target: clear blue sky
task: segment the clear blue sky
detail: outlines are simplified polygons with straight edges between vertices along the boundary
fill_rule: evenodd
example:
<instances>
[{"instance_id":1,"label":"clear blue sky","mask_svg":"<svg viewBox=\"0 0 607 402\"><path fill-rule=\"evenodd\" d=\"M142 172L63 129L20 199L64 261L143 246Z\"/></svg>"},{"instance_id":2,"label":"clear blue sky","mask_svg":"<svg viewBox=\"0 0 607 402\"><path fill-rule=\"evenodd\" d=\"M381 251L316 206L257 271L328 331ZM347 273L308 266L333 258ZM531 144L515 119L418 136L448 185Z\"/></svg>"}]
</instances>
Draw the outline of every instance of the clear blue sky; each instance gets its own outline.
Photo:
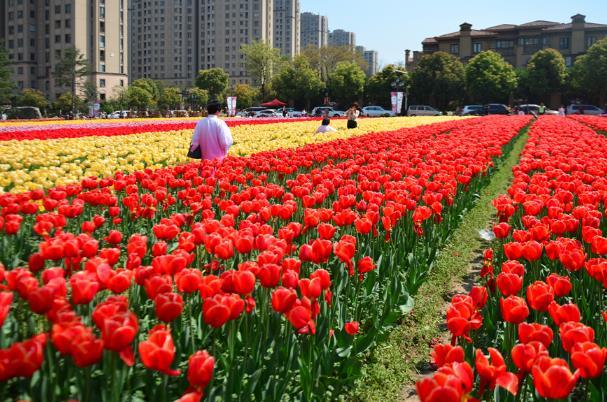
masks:
<instances>
[{"instance_id":1,"label":"clear blue sky","mask_svg":"<svg viewBox=\"0 0 607 402\"><path fill-rule=\"evenodd\" d=\"M301 10L318 13L329 17L329 29L343 29L356 32L357 44L378 51L381 65L404 61L404 49L421 50L421 42L425 37L435 36L459 30L459 25L463 22L470 22L476 30L503 23L519 24L539 19L560 22L570 22L570 16L580 13L587 16L586 21L607 24L607 0L451 0L300 0Z\"/></svg>"}]
</instances>

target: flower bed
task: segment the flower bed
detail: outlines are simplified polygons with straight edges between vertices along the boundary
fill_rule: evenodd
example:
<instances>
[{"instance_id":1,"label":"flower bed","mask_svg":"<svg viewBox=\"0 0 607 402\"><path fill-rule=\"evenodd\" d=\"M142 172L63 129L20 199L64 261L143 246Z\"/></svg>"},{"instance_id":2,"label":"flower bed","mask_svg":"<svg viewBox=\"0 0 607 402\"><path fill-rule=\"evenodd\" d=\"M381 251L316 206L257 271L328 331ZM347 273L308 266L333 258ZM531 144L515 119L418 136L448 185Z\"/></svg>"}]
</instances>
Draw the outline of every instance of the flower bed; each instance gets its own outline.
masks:
<instances>
[{"instance_id":1,"label":"flower bed","mask_svg":"<svg viewBox=\"0 0 607 402\"><path fill-rule=\"evenodd\" d=\"M132 172L146 168L156 168L186 163L191 160L186 157L193 130L163 131L163 124L153 126L135 126L142 130L155 130L150 132L133 131L130 135L109 136L101 131L99 136L27 141L0 141L0 190L15 192L21 192L38 188L50 188L54 186L80 181L85 177L94 176L109 177L120 171ZM250 124L242 124L232 128L235 144L230 151L232 155L243 156L262 151L301 146L310 143L323 142L339 138L345 138L375 131L386 131L439 121L446 121L454 118L419 118L369 119L361 122L359 130L345 130L346 121L334 121L333 125L341 130L336 133L321 135L314 134L319 123L315 121L294 122L258 125ZM130 126L124 126L126 134Z\"/></svg>"},{"instance_id":2,"label":"flower bed","mask_svg":"<svg viewBox=\"0 0 607 402\"><path fill-rule=\"evenodd\" d=\"M580 115L570 115L569 118L573 119L581 123L583 123L597 130L607 133L607 118L602 116Z\"/></svg>"},{"instance_id":3,"label":"flower bed","mask_svg":"<svg viewBox=\"0 0 607 402\"><path fill-rule=\"evenodd\" d=\"M558 117L541 117L531 128L528 142L515 173L515 179L507 194L496 198L494 203L500 222L493 228L497 239L493 248L486 251L481 283L467 294L454 296L447 311L447 325L453 337L451 344L436 346L432 355L434 363L439 367L437 374L417 383L418 393L422 401L457 401L473 397L485 400L499 400L509 394L517 395L517 400L563 399L605 401L604 366L607 356L607 333L603 319L607 305L605 297L607 240L604 236L607 162L604 151L607 146L607 138L572 120Z\"/></svg>"},{"instance_id":4,"label":"flower bed","mask_svg":"<svg viewBox=\"0 0 607 402\"><path fill-rule=\"evenodd\" d=\"M250 157L228 158L219 166L207 162L117 175L112 178L83 180L81 184L19 194L0 194L2 283L0 297L2 329L0 368L3 395L49 401L70 399L116 401L127 397L145 400L198 400L204 392L209 399L236 399L242 394L258 400L305 399L336 399L358 374L362 355L382 338L403 313L411 309L411 294L424 282L430 262L488 178L495 158L500 158L529 118L516 116L450 122L256 154Z\"/></svg>"}]
</instances>

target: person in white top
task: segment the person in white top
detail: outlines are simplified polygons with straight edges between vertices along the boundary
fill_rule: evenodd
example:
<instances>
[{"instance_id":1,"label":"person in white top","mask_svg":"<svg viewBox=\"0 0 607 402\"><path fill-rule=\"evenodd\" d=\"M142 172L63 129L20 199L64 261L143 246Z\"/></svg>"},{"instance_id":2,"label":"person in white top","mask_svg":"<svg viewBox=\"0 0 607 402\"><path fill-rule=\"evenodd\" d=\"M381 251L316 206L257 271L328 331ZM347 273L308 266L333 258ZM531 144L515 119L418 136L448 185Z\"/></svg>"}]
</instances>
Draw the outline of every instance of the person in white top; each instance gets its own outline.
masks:
<instances>
[{"instance_id":1,"label":"person in white top","mask_svg":"<svg viewBox=\"0 0 607 402\"><path fill-rule=\"evenodd\" d=\"M565 108L562 104L558 110L558 114L561 116L565 116L566 112L565 114Z\"/></svg>"},{"instance_id":2,"label":"person in white top","mask_svg":"<svg viewBox=\"0 0 607 402\"><path fill-rule=\"evenodd\" d=\"M207 107L208 117L200 120L196 126L192 139L191 147L190 151L194 151L197 147L201 150L201 160L217 160L222 161L227 155L230 148L233 144L233 140L231 130L223 120L219 119L218 114L221 109L221 105L217 102L211 102Z\"/></svg>"},{"instance_id":3,"label":"person in white top","mask_svg":"<svg viewBox=\"0 0 607 402\"><path fill-rule=\"evenodd\" d=\"M330 126L330 119L326 119L328 118L322 120L321 126L317 129L316 134L320 133L334 132L338 131L334 128Z\"/></svg>"},{"instance_id":4,"label":"person in white top","mask_svg":"<svg viewBox=\"0 0 607 402\"><path fill-rule=\"evenodd\" d=\"M360 112L359 107L357 103L353 103L349 109L347 110L345 114L348 120L347 121L347 128L350 129L354 129L358 127L358 125L357 120L360 115Z\"/></svg>"}]
</instances>

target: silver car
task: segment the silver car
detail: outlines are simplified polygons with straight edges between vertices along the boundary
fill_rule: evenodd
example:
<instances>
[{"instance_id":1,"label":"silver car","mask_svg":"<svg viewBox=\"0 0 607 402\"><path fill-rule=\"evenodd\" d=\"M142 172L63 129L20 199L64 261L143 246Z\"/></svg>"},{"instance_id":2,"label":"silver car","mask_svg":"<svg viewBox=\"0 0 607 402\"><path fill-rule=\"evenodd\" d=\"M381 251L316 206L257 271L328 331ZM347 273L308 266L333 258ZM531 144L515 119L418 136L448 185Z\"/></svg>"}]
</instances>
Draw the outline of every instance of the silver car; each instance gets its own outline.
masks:
<instances>
[{"instance_id":1,"label":"silver car","mask_svg":"<svg viewBox=\"0 0 607 402\"><path fill-rule=\"evenodd\" d=\"M574 114L600 115L606 112L601 109L593 105L577 104L573 104L568 106L566 111L567 115Z\"/></svg>"},{"instance_id":2,"label":"silver car","mask_svg":"<svg viewBox=\"0 0 607 402\"><path fill-rule=\"evenodd\" d=\"M367 106L362 109L362 116L369 117L393 117L396 115L393 111L389 110L387 110L379 106Z\"/></svg>"},{"instance_id":3,"label":"silver car","mask_svg":"<svg viewBox=\"0 0 607 402\"><path fill-rule=\"evenodd\" d=\"M408 109L408 116L438 116L442 115L442 112L430 106L424 105L411 105Z\"/></svg>"}]
</instances>

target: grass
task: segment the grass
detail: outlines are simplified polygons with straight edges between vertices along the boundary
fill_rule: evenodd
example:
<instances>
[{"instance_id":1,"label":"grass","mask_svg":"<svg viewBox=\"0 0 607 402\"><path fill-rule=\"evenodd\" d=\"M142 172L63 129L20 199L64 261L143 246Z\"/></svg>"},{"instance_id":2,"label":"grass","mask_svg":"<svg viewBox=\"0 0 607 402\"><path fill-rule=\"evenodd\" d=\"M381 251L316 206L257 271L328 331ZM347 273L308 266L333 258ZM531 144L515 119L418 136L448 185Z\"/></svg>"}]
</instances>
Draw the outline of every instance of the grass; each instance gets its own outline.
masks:
<instances>
[{"instance_id":1,"label":"grass","mask_svg":"<svg viewBox=\"0 0 607 402\"><path fill-rule=\"evenodd\" d=\"M348 399L355 401L396 401L404 399L403 390L415 380L419 365L429 359L431 341L445 334L440 327L444 322L443 309L446 303L445 299L457 283L462 281L469 271L470 264L478 255L483 243L478 231L488 226L494 216L494 210L491 203L496 196L506 191L512 179L512 169L518 162L521 152L527 142L527 134L525 130L516 140L510 153L496 170L488 186L483 189L476 205L465 214L462 221L441 252L425 283L420 288L415 298L415 306L411 314L405 317L402 323L389 336L387 340L373 351L363 369L363 373Z\"/></svg>"}]
</instances>

